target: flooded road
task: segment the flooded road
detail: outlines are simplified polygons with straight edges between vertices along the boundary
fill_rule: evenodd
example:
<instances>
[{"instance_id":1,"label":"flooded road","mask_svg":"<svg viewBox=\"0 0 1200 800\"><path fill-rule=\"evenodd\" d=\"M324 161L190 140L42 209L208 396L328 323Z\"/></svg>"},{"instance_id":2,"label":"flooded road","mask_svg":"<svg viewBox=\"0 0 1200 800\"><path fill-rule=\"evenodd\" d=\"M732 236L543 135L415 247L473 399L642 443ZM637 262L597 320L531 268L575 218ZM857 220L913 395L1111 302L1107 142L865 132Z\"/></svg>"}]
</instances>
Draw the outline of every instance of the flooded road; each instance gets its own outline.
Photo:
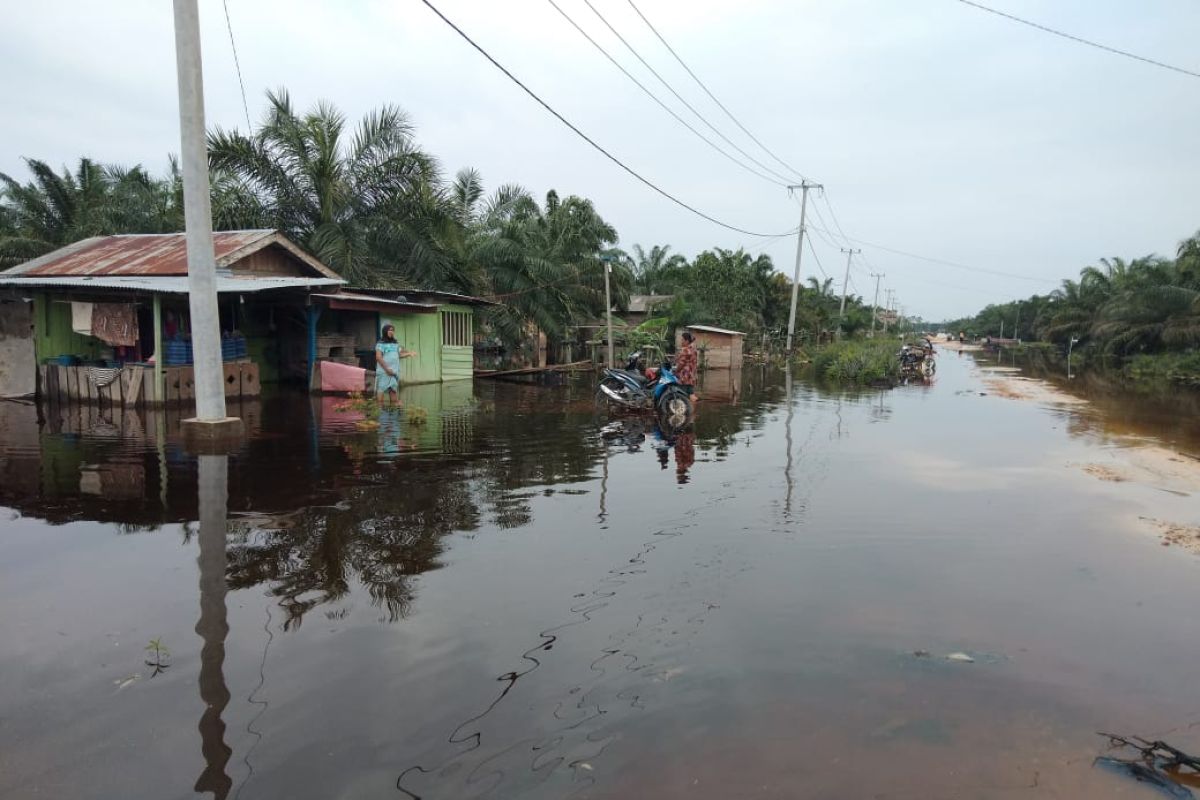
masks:
<instances>
[{"instance_id":1,"label":"flooded road","mask_svg":"<svg viewBox=\"0 0 1200 800\"><path fill-rule=\"evenodd\" d=\"M409 388L406 403L429 411L423 426L386 412L375 430L332 401L287 395L240 408L251 434L229 457L188 455L170 418L80 416L0 403L0 798L98 798L629 798L1155 798L1154 791L1090 766L1104 746L1096 730L1163 737L1184 750L1200 751L1200 558L1145 534L1140 516L1200 522L1194 493L1100 480L1075 466L1104 458L1130 423L1108 407L1028 402L981 393L986 370L969 354L942 353L936 384L874 393L836 393L754 367L733 387L712 374L693 431L668 439L651 428L606 439L587 382L545 388L489 383ZM1195 456L1196 422L1174 419L1164 437Z\"/></svg>"}]
</instances>

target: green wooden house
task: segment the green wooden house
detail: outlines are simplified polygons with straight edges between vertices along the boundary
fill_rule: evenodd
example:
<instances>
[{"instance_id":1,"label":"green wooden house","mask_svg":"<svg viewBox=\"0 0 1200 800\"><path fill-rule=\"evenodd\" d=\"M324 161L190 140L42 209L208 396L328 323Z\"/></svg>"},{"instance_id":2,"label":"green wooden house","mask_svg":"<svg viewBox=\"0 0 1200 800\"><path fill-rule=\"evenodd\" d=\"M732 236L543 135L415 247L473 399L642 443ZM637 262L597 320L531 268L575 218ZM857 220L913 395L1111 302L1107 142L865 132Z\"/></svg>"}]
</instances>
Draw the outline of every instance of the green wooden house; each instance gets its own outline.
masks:
<instances>
[{"instance_id":1,"label":"green wooden house","mask_svg":"<svg viewBox=\"0 0 1200 800\"><path fill-rule=\"evenodd\" d=\"M390 323L395 326L397 339L404 348L416 353L416 357L401 360L403 384L427 384L473 378L473 350L476 310L494 303L480 298L439 291L363 289L354 288L332 293L315 295L312 333L313 361L334 360L374 370L374 347L383 326Z\"/></svg>"}]
</instances>

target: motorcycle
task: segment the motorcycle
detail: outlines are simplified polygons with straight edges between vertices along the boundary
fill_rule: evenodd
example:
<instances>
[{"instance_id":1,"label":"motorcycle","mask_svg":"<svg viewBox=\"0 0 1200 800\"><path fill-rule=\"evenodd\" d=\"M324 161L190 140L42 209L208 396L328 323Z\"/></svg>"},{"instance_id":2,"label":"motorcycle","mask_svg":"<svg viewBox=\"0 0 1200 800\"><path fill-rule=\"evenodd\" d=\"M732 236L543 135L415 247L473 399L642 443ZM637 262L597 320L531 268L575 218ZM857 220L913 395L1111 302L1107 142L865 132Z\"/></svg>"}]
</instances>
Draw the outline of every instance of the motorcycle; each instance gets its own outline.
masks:
<instances>
[{"instance_id":1,"label":"motorcycle","mask_svg":"<svg viewBox=\"0 0 1200 800\"><path fill-rule=\"evenodd\" d=\"M642 371L642 353L638 351L630 355L623 369L605 368L598 389L598 396L621 407L633 410L654 410L660 414L671 418L688 417L692 411L690 396L678 381L668 361L664 361L658 369Z\"/></svg>"},{"instance_id":2,"label":"motorcycle","mask_svg":"<svg viewBox=\"0 0 1200 800\"><path fill-rule=\"evenodd\" d=\"M936 363L933 349L931 344L927 343L922 345L903 345L898 354L901 378L917 378L928 379L936 372Z\"/></svg>"}]
</instances>

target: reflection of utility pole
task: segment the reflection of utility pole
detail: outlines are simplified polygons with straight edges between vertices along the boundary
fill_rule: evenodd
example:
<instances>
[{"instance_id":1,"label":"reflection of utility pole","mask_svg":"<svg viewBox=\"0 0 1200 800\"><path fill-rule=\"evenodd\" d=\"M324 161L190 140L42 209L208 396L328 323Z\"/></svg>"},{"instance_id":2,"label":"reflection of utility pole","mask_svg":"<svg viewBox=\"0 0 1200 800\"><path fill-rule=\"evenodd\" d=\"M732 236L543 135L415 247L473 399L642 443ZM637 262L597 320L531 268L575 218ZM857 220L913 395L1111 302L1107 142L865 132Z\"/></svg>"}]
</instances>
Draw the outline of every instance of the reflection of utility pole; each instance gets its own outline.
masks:
<instances>
[{"instance_id":1,"label":"reflection of utility pole","mask_svg":"<svg viewBox=\"0 0 1200 800\"><path fill-rule=\"evenodd\" d=\"M202 68L197 0L174 0L174 13L181 140L180 160L183 186L188 273L187 277L194 361L193 369L197 417L186 421L186 426L204 438L241 433L241 420L227 416L219 318L204 108ZM164 354L155 353L156 364Z\"/></svg>"},{"instance_id":2,"label":"reflection of utility pole","mask_svg":"<svg viewBox=\"0 0 1200 800\"><path fill-rule=\"evenodd\" d=\"M861 249L850 249L842 248L841 252L847 253L847 262L844 276L842 296L839 310L838 327L838 334L840 338L841 333L848 288L848 283L852 256L857 253L862 253Z\"/></svg>"},{"instance_id":3,"label":"reflection of utility pole","mask_svg":"<svg viewBox=\"0 0 1200 800\"><path fill-rule=\"evenodd\" d=\"M806 211L808 191L813 188L824 188L820 185L804 180L799 186L791 185L787 187L790 194L797 188L801 189L802 195L800 224L798 230L798 240L793 281L786 347L788 358L792 355L800 279L800 272L804 238L806 227Z\"/></svg>"},{"instance_id":4,"label":"reflection of utility pole","mask_svg":"<svg viewBox=\"0 0 1200 800\"><path fill-rule=\"evenodd\" d=\"M223 673L225 642L228 631L226 600L226 528L228 455L198 455L199 549L198 563L200 575L200 617L194 630L203 640L200 657L199 690L205 707L199 725L202 753L206 766L193 788L198 793L210 792L218 800L224 800L232 787L232 781L225 769L233 751L224 741L225 725L221 716L231 697Z\"/></svg>"},{"instance_id":5,"label":"reflection of utility pole","mask_svg":"<svg viewBox=\"0 0 1200 800\"><path fill-rule=\"evenodd\" d=\"M872 308L872 319L871 332L872 338L876 327L876 322L878 318L878 304L880 279L886 275L882 273L870 273L876 280L875 293Z\"/></svg>"},{"instance_id":6,"label":"reflection of utility pole","mask_svg":"<svg viewBox=\"0 0 1200 800\"><path fill-rule=\"evenodd\" d=\"M793 446L792 435L793 402L792 391L793 387L792 380L792 363L789 358L785 364L785 400L787 404L787 411L785 425L785 442L787 450L784 474L786 487L784 510L785 518L790 520L793 489L792 468L793 457L792 452Z\"/></svg>"}]
</instances>

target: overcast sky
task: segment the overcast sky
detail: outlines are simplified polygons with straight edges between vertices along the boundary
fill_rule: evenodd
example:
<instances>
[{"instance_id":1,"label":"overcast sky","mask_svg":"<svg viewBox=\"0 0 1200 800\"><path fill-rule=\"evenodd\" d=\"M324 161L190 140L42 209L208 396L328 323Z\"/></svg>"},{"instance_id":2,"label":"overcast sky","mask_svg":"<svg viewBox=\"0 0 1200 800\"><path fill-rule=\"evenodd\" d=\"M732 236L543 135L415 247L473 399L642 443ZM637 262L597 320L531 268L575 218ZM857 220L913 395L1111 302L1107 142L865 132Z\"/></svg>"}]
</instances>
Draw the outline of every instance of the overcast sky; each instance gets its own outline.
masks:
<instances>
[{"instance_id":1,"label":"overcast sky","mask_svg":"<svg viewBox=\"0 0 1200 800\"><path fill-rule=\"evenodd\" d=\"M674 48L746 127L790 165L822 184L846 235L878 245L1033 280L932 264L864 244L850 289L871 299L870 271L880 271L907 311L935 319L972 313L984 304L1043 292L1103 255L1172 254L1179 240L1200 228L1200 80L1049 36L952 0L791 0L734 3L727 0L634 0ZM622 246L668 244L688 257L713 245L767 253L790 275L796 238L762 239L723 230L673 205L621 171L546 113L416 0L228 0L252 117L259 118L266 88L285 86L301 108L326 98L354 118L386 102L410 113L421 143L451 173L466 165L480 169L489 187L516 181L540 195L550 188L586 196L619 231ZM0 171L24 178L23 156L69 165L80 156L160 170L179 146L171 4L165 0L106 2L8 3L0 62ZM732 164L674 121L586 42L545 0L434 0L444 13L566 117L650 181L714 217L748 230L776 234L796 227L800 209L786 191ZM1005 12L1198 72L1200 4L1192 0L987 0ZM623 0L591 2L691 104L747 153L783 172L703 94ZM221 0L200 0L209 125L246 126ZM634 58L581 0L556 1L646 85L723 147ZM813 242L822 267L840 286L844 261L836 242L815 230ZM813 226L833 226L828 205L814 197ZM802 275L820 274L817 261L805 250Z\"/></svg>"}]
</instances>

